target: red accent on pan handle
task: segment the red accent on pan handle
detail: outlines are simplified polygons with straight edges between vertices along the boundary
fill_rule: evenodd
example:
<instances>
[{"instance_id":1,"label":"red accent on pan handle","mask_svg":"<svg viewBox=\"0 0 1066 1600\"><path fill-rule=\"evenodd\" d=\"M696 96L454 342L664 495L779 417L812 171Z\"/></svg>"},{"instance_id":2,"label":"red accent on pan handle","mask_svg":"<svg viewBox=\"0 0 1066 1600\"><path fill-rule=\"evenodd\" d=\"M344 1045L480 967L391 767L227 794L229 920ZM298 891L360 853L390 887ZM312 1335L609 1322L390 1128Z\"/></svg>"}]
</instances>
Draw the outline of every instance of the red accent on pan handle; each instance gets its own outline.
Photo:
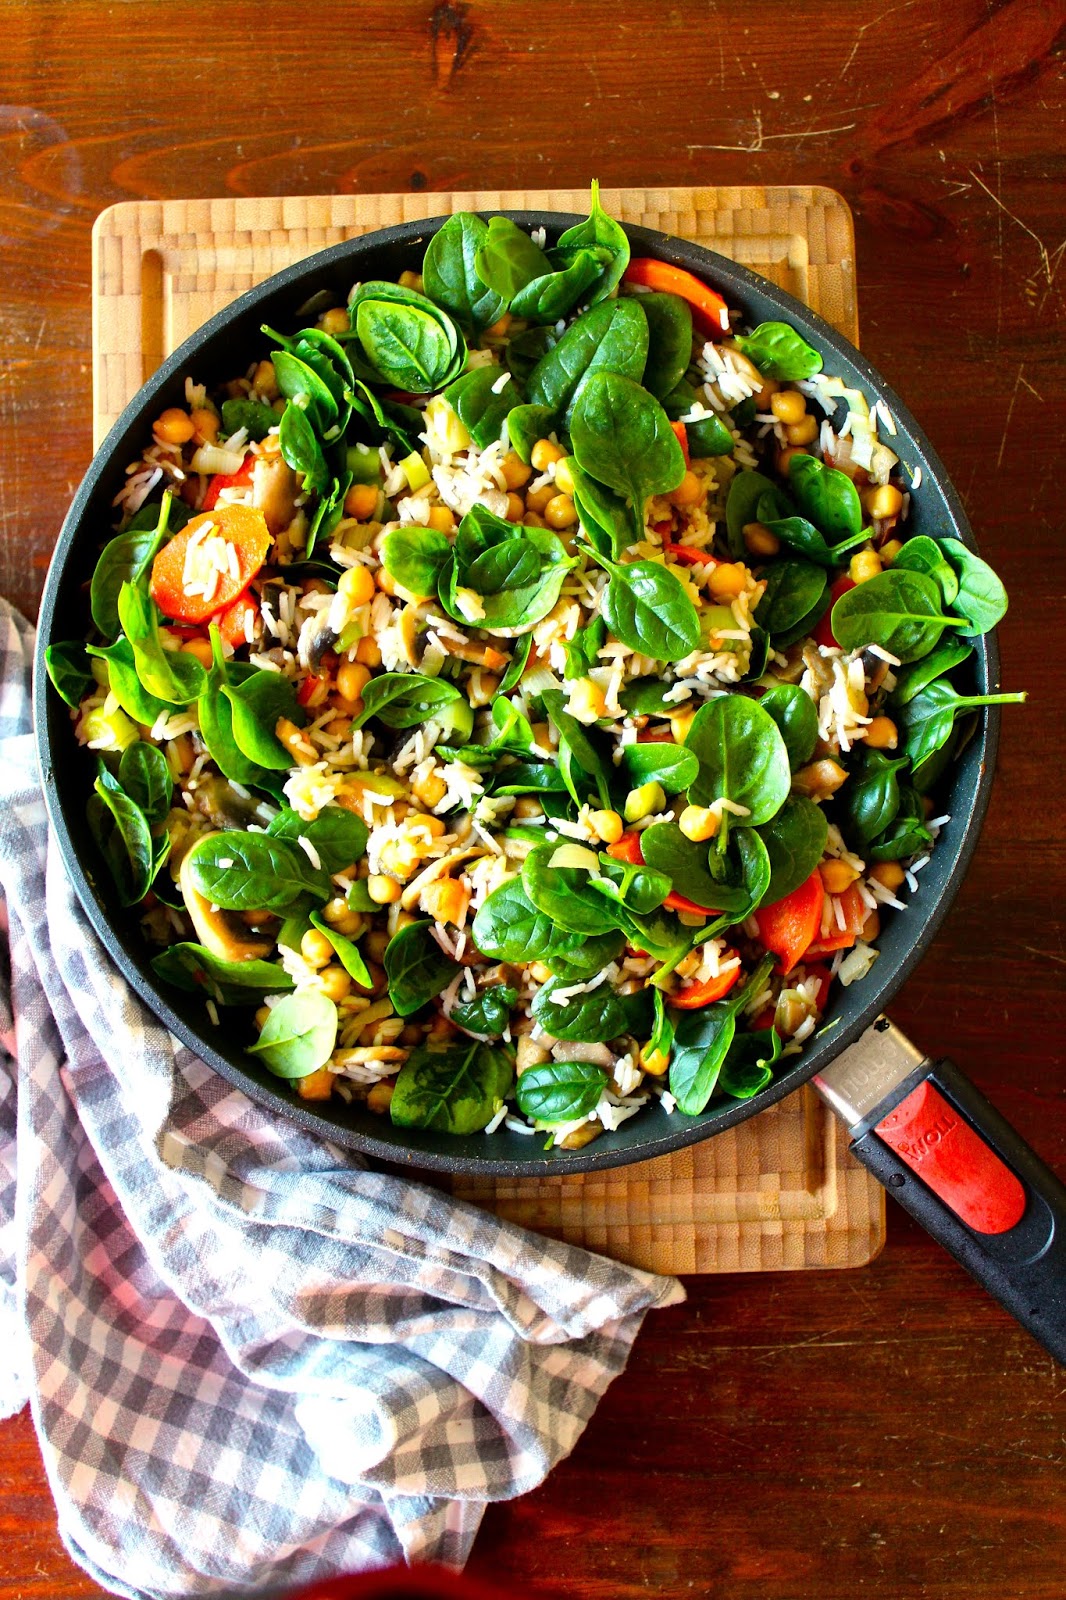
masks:
<instances>
[{"instance_id":1,"label":"red accent on pan handle","mask_svg":"<svg viewBox=\"0 0 1066 1600\"><path fill-rule=\"evenodd\" d=\"M874 1130L899 1157L965 1224L980 1234L1005 1234L1021 1220L1026 1204L1025 1190L1019 1180L955 1108L953 1108L927 1079L918 1085Z\"/></svg>"}]
</instances>

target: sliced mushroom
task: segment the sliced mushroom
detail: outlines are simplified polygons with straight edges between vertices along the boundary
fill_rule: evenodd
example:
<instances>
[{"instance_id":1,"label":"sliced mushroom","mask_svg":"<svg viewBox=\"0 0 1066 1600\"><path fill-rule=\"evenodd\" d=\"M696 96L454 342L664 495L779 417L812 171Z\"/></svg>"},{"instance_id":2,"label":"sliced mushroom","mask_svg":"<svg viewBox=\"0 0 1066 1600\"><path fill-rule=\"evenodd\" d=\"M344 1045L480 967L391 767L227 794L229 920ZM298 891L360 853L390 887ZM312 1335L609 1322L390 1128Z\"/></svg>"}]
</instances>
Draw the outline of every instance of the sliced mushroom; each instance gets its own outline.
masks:
<instances>
[{"instance_id":1,"label":"sliced mushroom","mask_svg":"<svg viewBox=\"0 0 1066 1600\"><path fill-rule=\"evenodd\" d=\"M563 1042L555 1045L552 1051L553 1058L557 1061L579 1061L601 1066L606 1068L613 1065L615 1057L612 1051L604 1043L569 1043Z\"/></svg>"},{"instance_id":2,"label":"sliced mushroom","mask_svg":"<svg viewBox=\"0 0 1066 1600\"><path fill-rule=\"evenodd\" d=\"M201 944L214 955L225 961L242 962L265 958L271 954L274 940L249 937L249 931L232 914L212 907L209 901L198 892L191 881L191 855L186 855L179 870L178 886Z\"/></svg>"},{"instance_id":3,"label":"sliced mushroom","mask_svg":"<svg viewBox=\"0 0 1066 1600\"><path fill-rule=\"evenodd\" d=\"M194 795L194 809L210 822L214 831L223 831L246 828L249 821L253 819L261 802L252 796L238 794L224 777L217 776L203 776L198 780Z\"/></svg>"},{"instance_id":4,"label":"sliced mushroom","mask_svg":"<svg viewBox=\"0 0 1066 1600\"><path fill-rule=\"evenodd\" d=\"M263 512L270 533L275 536L290 524L295 514L298 485L296 474L281 455L257 455L252 474L252 505Z\"/></svg>"}]
</instances>

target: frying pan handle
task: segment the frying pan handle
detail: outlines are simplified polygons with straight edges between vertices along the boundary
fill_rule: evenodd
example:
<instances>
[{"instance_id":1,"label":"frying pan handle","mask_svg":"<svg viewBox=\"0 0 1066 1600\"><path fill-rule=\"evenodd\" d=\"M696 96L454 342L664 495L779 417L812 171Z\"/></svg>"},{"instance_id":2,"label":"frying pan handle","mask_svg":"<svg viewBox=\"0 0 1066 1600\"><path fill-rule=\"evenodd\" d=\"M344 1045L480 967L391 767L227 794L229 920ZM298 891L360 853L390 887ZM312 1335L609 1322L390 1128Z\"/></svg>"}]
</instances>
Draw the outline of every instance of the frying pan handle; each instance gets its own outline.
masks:
<instances>
[{"instance_id":1,"label":"frying pan handle","mask_svg":"<svg viewBox=\"0 0 1066 1600\"><path fill-rule=\"evenodd\" d=\"M850 1145L853 1154L888 1190L1060 1363L1066 1364L1066 1188L1009 1124L949 1060L939 1060L912 1074L901 1087L907 1092L887 1110L881 1105Z\"/></svg>"}]
</instances>

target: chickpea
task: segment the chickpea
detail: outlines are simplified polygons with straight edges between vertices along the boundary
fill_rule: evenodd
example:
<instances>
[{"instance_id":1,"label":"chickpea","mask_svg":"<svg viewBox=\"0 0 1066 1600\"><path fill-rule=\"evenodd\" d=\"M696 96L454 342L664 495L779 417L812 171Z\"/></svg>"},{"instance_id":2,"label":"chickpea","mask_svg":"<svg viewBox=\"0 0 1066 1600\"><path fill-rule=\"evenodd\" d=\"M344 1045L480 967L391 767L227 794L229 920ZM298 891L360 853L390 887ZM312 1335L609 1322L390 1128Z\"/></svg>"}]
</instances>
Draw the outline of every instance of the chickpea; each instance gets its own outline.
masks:
<instances>
[{"instance_id":1,"label":"chickpea","mask_svg":"<svg viewBox=\"0 0 1066 1600\"><path fill-rule=\"evenodd\" d=\"M533 475L532 467L523 462L512 449L504 455L501 464L505 485L508 490L516 490L525 486L530 480Z\"/></svg>"},{"instance_id":2,"label":"chickpea","mask_svg":"<svg viewBox=\"0 0 1066 1600\"><path fill-rule=\"evenodd\" d=\"M527 491L526 498L526 506L528 511L532 511L539 514L545 512L547 505L556 495L554 484L546 484L539 488Z\"/></svg>"},{"instance_id":3,"label":"chickpea","mask_svg":"<svg viewBox=\"0 0 1066 1600\"><path fill-rule=\"evenodd\" d=\"M398 281L400 286L412 289L418 292L423 292L423 279L421 274L409 269L401 273Z\"/></svg>"},{"instance_id":4,"label":"chickpea","mask_svg":"<svg viewBox=\"0 0 1066 1600\"><path fill-rule=\"evenodd\" d=\"M896 749L898 742L898 730L896 724L888 716L876 716L866 728L866 743L869 748L876 749Z\"/></svg>"},{"instance_id":5,"label":"chickpea","mask_svg":"<svg viewBox=\"0 0 1066 1600\"><path fill-rule=\"evenodd\" d=\"M831 759L827 758L812 763L796 772L793 777L793 788L802 795L825 798L836 792L847 779L847 772L839 763Z\"/></svg>"},{"instance_id":6,"label":"chickpea","mask_svg":"<svg viewBox=\"0 0 1066 1600\"><path fill-rule=\"evenodd\" d=\"M367 567L360 565L345 570L341 576L338 585L339 590L356 606L368 604L374 597L376 587L373 575Z\"/></svg>"},{"instance_id":7,"label":"chickpea","mask_svg":"<svg viewBox=\"0 0 1066 1600\"><path fill-rule=\"evenodd\" d=\"M333 965L324 969L319 975L319 987L327 999L338 1002L346 998L352 988L352 980L349 974L339 965Z\"/></svg>"},{"instance_id":8,"label":"chickpea","mask_svg":"<svg viewBox=\"0 0 1066 1600\"><path fill-rule=\"evenodd\" d=\"M682 811L678 823L679 829L685 837L694 842L705 842L715 837L719 830L720 822L718 814L709 808L695 805L686 805Z\"/></svg>"},{"instance_id":9,"label":"chickpea","mask_svg":"<svg viewBox=\"0 0 1066 1600\"><path fill-rule=\"evenodd\" d=\"M525 505L521 496L515 492L508 492L505 516L507 521L514 523L520 522L525 512Z\"/></svg>"},{"instance_id":10,"label":"chickpea","mask_svg":"<svg viewBox=\"0 0 1066 1600\"><path fill-rule=\"evenodd\" d=\"M879 552L883 567L889 565L895 561L903 548L903 542L897 539L889 539L881 547Z\"/></svg>"},{"instance_id":11,"label":"chickpea","mask_svg":"<svg viewBox=\"0 0 1066 1600\"><path fill-rule=\"evenodd\" d=\"M272 361L265 359L258 363L252 381L253 388L257 395L264 400L272 402L280 398L280 392L278 388L275 369Z\"/></svg>"},{"instance_id":12,"label":"chickpea","mask_svg":"<svg viewBox=\"0 0 1066 1600\"><path fill-rule=\"evenodd\" d=\"M323 909L323 919L340 933L349 937L361 931L363 923L358 913L351 911L344 896L335 896L329 900Z\"/></svg>"},{"instance_id":13,"label":"chickpea","mask_svg":"<svg viewBox=\"0 0 1066 1600\"><path fill-rule=\"evenodd\" d=\"M862 497L864 505L870 516L880 520L897 516L902 508L902 493L890 483L869 489Z\"/></svg>"},{"instance_id":14,"label":"chickpea","mask_svg":"<svg viewBox=\"0 0 1066 1600\"><path fill-rule=\"evenodd\" d=\"M697 712L693 709L678 711L669 718L672 737L676 744L683 744Z\"/></svg>"},{"instance_id":15,"label":"chickpea","mask_svg":"<svg viewBox=\"0 0 1066 1600\"><path fill-rule=\"evenodd\" d=\"M333 960L334 954L333 946L325 934L316 929L309 929L301 938L300 953L309 964L318 967L323 967Z\"/></svg>"},{"instance_id":16,"label":"chickpea","mask_svg":"<svg viewBox=\"0 0 1066 1600\"><path fill-rule=\"evenodd\" d=\"M372 668L380 666L382 657L380 647L375 639L371 636L366 636L358 641L355 652L355 658L357 662Z\"/></svg>"},{"instance_id":17,"label":"chickpea","mask_svg":"<svg viewBox=\"0 0 1066 1600\"><path fill-rule=\"evenodd\" d=\"M357 662L345 662L338 670L336 680L337 693L349 704L354 704L361 700L363 690L370 679L371 673L369 667Z\"/></svg>"},{"instance_id":18,"label":"chickpea","mask_svg":"<svg viewBox=\"0 0 1066 1600\"><path fill-rule=\"evenodd\" d=\"M550 465L562 459L565 453L561 446L547 439L539 439L533 446L531 452L531 466L538 474L546 471Z\"/></svg>"},{"instance_id":19,"label":"chickpea","mask_svg":"<svg viewBox=\"0 0 1066 1600\"><path fill-rule=\"evenodd\" d=\"M578 520L578 514L573 500L567 494L555 494L547 503L544 509L544 517L549 526L560 530L574 526Z\"/></svg>"},{"instance_id":20,"label":"chickpea","mask_svg":"<svg viewBox=\"0 0 1066 1600\"><path fill-rule=\"evenodd\" d=\"M556 464L555 484L558 491L562 494L573 497L575 486L569 457L563 457Z\"/></svg>"},{"instance_id":21,"label":"chickpea","mask_svg":"<svg viewBox=\"0 0 1066 1600\"><path fill-rule=\"evenodd\" d=\"M759 522L752 522L743 526L743 539L746 548L751 555L767 557L775 555L780 551L781 545L779 537Z\"/></svg>"},{"instance_id":22,"label":"chickpea","mask_svg":"<svg viewBox=\"0 0 1066 1600\"><path fill-rule=\"evenodd\" d=\"M198 444L211 443L217 439L221 422L214 411L203 409L197 409L192 411L190 419L194 428L193 440Z\"/></svg>"},{"instance_id":23,"label":"chickpea","mask_svg":"<svg viewBox=\"0 0 1066 1600\"><path fill-rule=\"evenodd\" d=\"M858 585L878 575L882 570L882 562L878 553L872 550L864 550L856 553L851 559L849 566L849 574L854 583Z\"/></svg>"},{"instance_id":24,"label":"chickpea","mask_svg":"<svg viewBox=\"0 0 1066 1600\"><path fill-rule=\"evenodd\" d=\"M806 400L802 393L794 389L780 391L770 397L769 407L775 418L785 425L793 425L800 422L806 414Z\"/></svg>"},{"instance_id":25,"label":"chickpea","mask_svg":"<svg viewBox=\"0 0 1066 1600\"><path fill-rule=\"evenodd\" d=\"M350 315L346 308L336 307L323 312L319 318L318 325L324 332L332 336L349 332L351 327Z\"/></svg>"},{"instance_id":26,"label":"chickpea","mask_svg":"<svg viewBox=\"0 0 1066 1600\"><path fill-rule=\"evenodd\" d=\"M396 595L396 585L395 581L386 569L382 566L375 575L375 579L377 586L381 592L391 597Z\"/></svg>"},{"instance_id":27,"label":"chickpea","mask_svg":"<svg viewBox=\"0 0 1066 1600\"><path fill-rule=\"evenodd\" d=\"M516 801L513 812L515 820L523 820L540 817L544 814L542 803L533 796L520 796Z\"/></svg>"},{"instance_id":28,"label":"chickpea","mask_svg":"<svg viewBox=\"0 0 1066 1600\"><path fill-rule=\"evenodd\" d=\"M400 884L394 879L382 874L372 874L367 880L367 892L371 900L380 905L387 905L398 901L402 892Z\"/></svg>"},{"instance_id":29,"label":"chickpea","mask_svg":"<svg viewBox=\"0 0 1066 1600\"><path fill-rule=\"evenodd\" d=\"M522 520L523 526L543 528L546 524L544 518L540 516L536 513L527 511Z\"/></svg>"},{"instance_id":30,"label":"chickpea","mask_svg":"<svg viewBox=\"0 0 1066 1600\"><path fill-rule=\"evenodd\" d=\"M257 1026L261 1031L269 1019L272 1009L264 1004L255 1011L255 1021Z\"/></svg>"},{"instance_id":31,"label":"chickpea","mask_svg":"<svg viewBox=\"0 0 1066 1600\"><path fill-rule=\"evenodd\" d=\"M209 640L198 636L186 639L180 646L180 652L191 655L203 665L206 669L211 670L213 659L212 648Z\"/></svg>"},{"instance_id":32,"label":"chickpea","mask_svg":"<svg viewBox=\"0 0 1066 1600\"><path fill-rule=\"evenodd\" d=\"M388 1114L393 1096L394 1090L394 1080L381 1080L371 1086L368 1092L366 1101L367 1109L374 1114L381 1115Z\"/></svg>"},{"instance_id":33,"label":"chickpea","mask_svg":"<svg viewBox=\"0 0 1066 1600\"><path fill-rule=\"evenodd\" d=\"M496 322L484 330L484 336L490 338L501 339L505 337L511 326L512 317L510 312L504 312Z\"/></svg>"},{"instance_id":34,"label":"chickpea","mask_svg":"<svg viewBox=\"0 0 1066 1600\"><path fill-rule=\"evenodd\" d=\"M335 718L324 727L324 732L342 740L346 740L350 737L352 730L352 722L350 717L340 716Z\"/></svg>"},{"instance_id":35,"label":"chickpea","mask_svg":"<svg viewBox=\"0 0 1066 1600\"><path fill-rule=\"evenodd\" d=\"M343 509L347 516L364 521L372 517L377 508L379 491L375 485L356 483L351 486L345 496Z\"/></svg>"},{"instance_id":36,"label":"chickpea","mask_svg":"<svg viewBox=\"0 0 1066 1600\"><path fill-rule=\"evenodd\" d=\"M380 963L383 959L389 940L388 934L381 930L374 930L366 935L365 946L366 957L372 962Z\"/></svg>"},{"instance_id":37,"label":"chickpea","mask_svg":"<svg viewBox=\"0 0 1066 1600\"><path fill-rule=\"evenodd\" d=\"M747 572L740 564L720 563L709 572L707 579L707 588L716 601L727 602L743 593L747 584Z\"/></svg>"},{"instance_id":38,"label":"chickpea","mask_svg":"<svg viewBox=\"0 0 1066 1600\"><path fill-rule=\"evenodd\" d=\"M801 453L809 455L809 451L800 448L789 446L777 451L775 459L775 465L779 474L787 480L790 475L790 463L793 456Z\"/></svg>"},{"instance_id":39,"label":"chickpea","mask_svg":"<svg viewBox=\"0 0 1066 1600\"><path fill-rule=\"evenodd\" d=\"M623 818L614 810L599 810L590 813L588 820L600 840L607 844L615 844L621 839L624 828Z\"/></svg>"},{"instance_id":40,"label":"chickpea","mask_svg":"<svg viewBox=\"0 0 1066 1600\"><path fill-rule=\"evenodd\" d=\"M762 386L754 396L757 411L765 414L769 408L773 395L778 392L781 386L778 380L764 376L762 380Z\"/></svg>"},{"instance_id":41,"label":"chickpea","mask_svg":"<svg viewBox=\"0 0 1066 1600\"><path fill-rule=\"evenodd\" d=\"M426 516L426 526L445 533L452 531L456 526L456 517L449 507L442 505L437 505L430 508Z\"/></svg>"},{"instance_id":42,"label":"chickpea","mask_svg":"<svg viewBox=\"0 0 1066 1600\"><path fill-rule=\"evenodd\" d=\"M195 429L191 416L185 411L179 408L169 408L163 412L153 425L153 432L158 441L169 444L182 445L192 439Z\"/></svg>"},{"instance_id":43,"label":"chickpea","mask_svg":"<svg viewBox=\"0 0 1066 1600\"><path fill-rule=\"evenodd\" d=\"M690 470L686 470L682 479L678 486L667 494L666 498L673 505L677 507L689 507L698 504L705 495L705 488L700 479Z\"/></svg>"},{"instance_id":44,"label":"chickpea","mask_svg":"<svg viewBox=\"0 0 1066 1600\"><path fill-rule=\"evenodd\" d=\"M825 889L829 894L840 895L859 877L858 871L839 859L832 859L821 862L818 869Z\"/></svg>"},{"instance_id":45,"label":"chickpea","mask_svg":"<svg viewBox=\"0 0 1066 1600\"><path fill-rule=\"evenodd\" d=\"M868 876L892 893L904 883L906 874L904 870L897 861L885 861L877 864L870 869Z\"/></svg>"},{"instance_id":46,"label":"chickpea","mask_svg":"<svg viewBox=\"0 0 1066 1600\"><path fill-rule=\"evenodd\" d=\"M872 943L879 936L881 929L880 916L876 910L871 910L863 924L860 936L865 943Z\"/></svg>"},{"instance_id":47,"label":"chickpea","mask_svg":"<svg viewBox=\"0 0 1066 1600\"><path fill-rule=\"evenodd\" d=\"M786 437L790 446L805 446L814 442L819 432L819 426L815 418L808 414L803 417L799 422L785 426Z\"/></svg>"}]
</instances>

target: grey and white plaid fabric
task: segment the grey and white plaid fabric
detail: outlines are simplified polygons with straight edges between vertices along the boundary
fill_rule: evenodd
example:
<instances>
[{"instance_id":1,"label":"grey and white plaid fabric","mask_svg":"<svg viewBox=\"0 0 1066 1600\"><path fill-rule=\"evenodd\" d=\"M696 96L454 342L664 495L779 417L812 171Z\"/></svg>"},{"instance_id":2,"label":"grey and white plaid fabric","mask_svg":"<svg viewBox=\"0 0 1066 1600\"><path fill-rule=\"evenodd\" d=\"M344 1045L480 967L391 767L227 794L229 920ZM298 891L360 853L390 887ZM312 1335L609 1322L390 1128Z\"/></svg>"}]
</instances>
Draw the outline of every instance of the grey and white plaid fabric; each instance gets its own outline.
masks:
<instances>
[{"instance_id":1,"label":"grey and white plaid fabric","mask_svg":"<svg viewBox=\"0 0 1066 1600\"><path fill-rule=\"evenodd\" d=\"M160 1026L118 975L74 899L47 829L30 726L28 680L33 631L0 601L0 871L10 945L10 985L0 987L0 1333L9 1352L0 1415L30 1402L67 1549L108 1590L140 1599L280 1589L319 1576L421 1557L462 1564L488 1502L527 1492L573 1447L607 1385L621 1371L646 1311L681 1299L680 1285L528 1233L414 1183L368 1172L354 1158L276 1118L219 1079Z\"/></svg>"}]
</instances>

